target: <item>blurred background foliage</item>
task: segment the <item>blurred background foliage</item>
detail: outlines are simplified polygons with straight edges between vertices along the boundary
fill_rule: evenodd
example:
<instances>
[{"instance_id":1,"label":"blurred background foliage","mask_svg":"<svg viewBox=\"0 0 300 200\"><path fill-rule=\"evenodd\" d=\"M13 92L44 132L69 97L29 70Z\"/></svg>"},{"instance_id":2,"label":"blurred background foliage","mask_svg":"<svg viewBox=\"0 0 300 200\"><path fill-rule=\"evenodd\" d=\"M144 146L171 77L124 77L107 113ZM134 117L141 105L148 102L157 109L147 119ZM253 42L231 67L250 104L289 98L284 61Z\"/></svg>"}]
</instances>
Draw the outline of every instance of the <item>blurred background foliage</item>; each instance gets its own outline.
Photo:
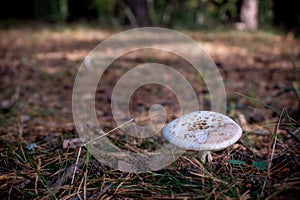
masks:
<instances>
[{"instance_id":1,"label":"blurred background foliage","mask_svg":"<svg viewBox=\"0 0 300 200\"><path fill-rule=\"evenodd\" d=\"M241 21L241 5L247 1L255 1L257 5L257 20L260 27L267 27L274 26L283 28L286 30L292 30L299 31L300 17L300 10L299 1L291 0L195 0L11 0L1 4L0 9L0 18L4 21L11 21L23 19L47 21L48 22L64 22L89 21L98 22L102 24L120 27L127 26L161 26L173 28L177 27L188 28L211 28L215 26L231 26Z\"/></svg>"}]
</instances>

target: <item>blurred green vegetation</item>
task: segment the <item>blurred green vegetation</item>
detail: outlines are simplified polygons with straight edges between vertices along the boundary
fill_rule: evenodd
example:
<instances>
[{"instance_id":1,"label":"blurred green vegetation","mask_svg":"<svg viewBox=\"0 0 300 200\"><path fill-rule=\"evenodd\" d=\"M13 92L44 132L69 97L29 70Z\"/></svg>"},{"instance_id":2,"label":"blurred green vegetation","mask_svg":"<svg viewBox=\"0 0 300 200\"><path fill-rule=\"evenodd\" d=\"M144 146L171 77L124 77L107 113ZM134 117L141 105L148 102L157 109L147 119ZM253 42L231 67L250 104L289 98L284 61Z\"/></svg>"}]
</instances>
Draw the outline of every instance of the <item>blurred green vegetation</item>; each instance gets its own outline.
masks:
<instances>
[{"instance_id":1,"label":"blurred green vegetation","mask_svg":"<svg viewBox=\"0 0 300 200\"><path fill-rule=\"evenodd\" d=\"M173 27L198 28L209 28L222 25L233 25L240 20L239 17L240 10L243 0L128 0L55 0L28 0L24 1L20 0L11 0L0 6L0 19L5 20L18 20L22 19L39 20L50 22L54 22L93 21L108 25L120 26L137 25L144 25L138 23L137 17L132 5L137 7L137 11L141 9L142 4L146 4L147 12L145 15L150 23L146 25ZM260 27L276 26L291 29L299 29L300 19L300 10L298 5L298 1L290 0L283 1L281 0L257 0L258 4L258 19Z\"/></svg>"}]
</instances>

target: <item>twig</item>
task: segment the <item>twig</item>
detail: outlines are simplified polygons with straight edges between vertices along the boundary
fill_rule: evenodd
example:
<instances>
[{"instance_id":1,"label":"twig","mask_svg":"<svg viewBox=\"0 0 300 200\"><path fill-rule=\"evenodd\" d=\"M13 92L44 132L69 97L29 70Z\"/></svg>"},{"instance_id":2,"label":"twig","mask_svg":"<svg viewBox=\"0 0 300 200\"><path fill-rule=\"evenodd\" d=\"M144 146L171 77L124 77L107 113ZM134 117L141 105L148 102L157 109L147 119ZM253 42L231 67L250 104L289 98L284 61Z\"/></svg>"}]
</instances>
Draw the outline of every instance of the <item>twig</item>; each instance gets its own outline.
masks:
<instances>
[{"instance_id":1,"label":"twig","mask_svg":"<svg viewBox=\"0 0 300 200\"><path fill-rule=\"evenodd\" d=\"M8 199L11 199L11 195L12 189L14 187L11 186L8 193Z\"/></svg>"},{"instance_id":2,"label":"twig","mask_svg":"<svg viewBox=\"0 0 300 200\"><path fill-rule=\"evenodd\" d=\"M268 153L267 162L267 177L266 177L262 188L261 195L262 196L264 190L267 183L268 183L269 186L269 184L268 180L270 179L270 170L272 162L274 155L277 139L279 127L283 114L285 110L285 108L281 111L278 121L277 126L276 126L274 131L275 135L273 144L272 149L271 155L270 156L271 146L271 142L269 141Z\"/></svg>"},{"instance_id":3,"label":"twig","mask_svg":"<svg viewBox=\"0 0 300 200\"><path fill-rule=\"evenodd\" d=\"M84 181L84 176L81 180L80 184L76 193L79 199L82 200L81 196L80 195L80 189Z\"/></svg>"},{"instance_id":4,"label":"twig","mask_svg":"<svg viewBox=\"0 0 300 200\"><path fill-rule=\"evenodd\" d=\"M295 135L299 132L300 132L300 126L299 128L295 129L297 130L291 131L288 129L286 129L286 132L293 137L296 141L300 143L300 138Z\"/></svg>"},{"instance_id":5,"label":"twig","mask_svg":"<svg viewBox=\"0 0 300 200\"><path fill-rule=\"evenodd\" d=\"M85 146L90 143L94 142L99 139L100 139L105 136L114 131L130 123L135 121L135 119L133 118L128 121L120 125L121 126L116 127L113 129L105 133L104 134L97 137L90 141L83 144L81 145L84 146Z\"/></svg>"},{"instance_id":6,"label":"twig","mask_svg":"<svg viewBox=\"0 0 300 200\"><path fill-rule=\"evenodd\" d=\"M37 173L34 174L36 174L35 185L35 194L38 195L38 181L39 177ZM37 169L39 172L41 169L41 158L38 158L38 162Z\"/></svg>"},{"instance_id":7,"label":"twig","mask_svg":"<svg viewBox=\"0 0 300 200\"><path fill-rule=\"evenodd\" d=\"M79 149L79 152L78 152L76 161L73 174L72 177L71 185L73 185L75 177L75 174L77 170L79 159L81 152L82 148L82 144Z\"/></svg>"},{"instance_id":8,"label":"twig","mask_svg":"<svg viewBox=\"0 0 300 200\"><path fill-rule=\"evenodd\" d=\"M272 150L271 156L270 159L270 163L268 163L268 177L270 177L270 169L271 165L274 155L274 153L276 145L278 134L279 127L282 117L283 113L285 109L283 109L280 115L278 123L275 129L275 136L273 145Z\"/></svg>"},{"instance_id":9,"label":"twig","mask_svg":"<svg viewBox=\"0 0 300 200\"><path fill-rule=\"evenodd\" d=\"M86 169L84 176L84 188L83 192L84 196L84 200L88 199L87 198L87 179L88 169Z\"/></svg>"},{"instance_id":10,"label":"twig","mask_svg":"<svg viewBox=\"0 0 300 200\"><path fill-rule=\"evenodd\" d=\"M71 185L73 185L75 179L75 175L78 167L78 164L82 148L83 147L87 145L88 144L92 143L101 138L118 129L132 122L134 122L135 119L133 118L128 121L113 129L93 139L92 140L81 145L78 152L76 161L73 174L72 176Z\"/></svg>"},{"instance_id":11,"label":"twig","mask_svg":"<svg viewBox=\"0 0 300 200\"><path fill-rule=\"evenodd\" d=\"M53 185L53 187L58 189L58 187L62 185L66 180L71 178L75 170L75 172L76 172L75 168L77 167L78 168L84 165L84 159L78 159L78 161L76 165L74 164L69 167L65 170L64 171L63 175L57 179L57 180ZM74 183L74 180L73 181Z\"/></svg>"}]
</instances>

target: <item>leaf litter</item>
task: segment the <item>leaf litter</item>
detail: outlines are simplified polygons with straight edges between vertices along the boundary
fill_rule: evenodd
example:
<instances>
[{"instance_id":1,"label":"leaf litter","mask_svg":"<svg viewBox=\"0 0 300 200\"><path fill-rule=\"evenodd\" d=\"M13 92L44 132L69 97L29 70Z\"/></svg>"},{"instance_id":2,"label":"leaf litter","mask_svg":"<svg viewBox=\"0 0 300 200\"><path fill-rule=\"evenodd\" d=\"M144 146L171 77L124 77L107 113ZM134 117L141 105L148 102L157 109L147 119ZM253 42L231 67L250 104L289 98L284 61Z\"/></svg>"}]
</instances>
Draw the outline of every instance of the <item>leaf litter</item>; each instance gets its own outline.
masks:
<instances>
[{"instance_id":1,"label":"leaf litter","mask_svg":"<svg viewBox=\"0 0 300 200\"><path fill-rule=\"evenodd\" d=\"M57 24L46 27L13 27L0 30L0 100L1 104L0 121L0 199L73 199L86 197L90 199L123 198L135 199L174 198L180 199L189 198L207 198L228 199L243 198L247 199L268 198L286 198L295 199L299 198L300 184L300 161L299 134L300 107L297 87L300 74L300 40L287 38L283 35L260 32L254 33L242 33L227 31L221 33L194 31L185 32L201 43L215 61L223 77L227 94L228 114L243 127L244 133L239 142L227 149L213 153L214 161L210 164L201 163L193 152L188 152L168 167L159 171L136 174L123 173L105 166L92 157L88 159L88 152L83 148L75 173L74 184L70 185L78 153L78 136L72 118L71 95L76 72L84 57L100 42L116 31L88 28L75 25L71 28L62 26L63 31L57 31ZM187 62L171 54L154 51L147 51L132 52L114 61L103 77L103 85L96 90L96 113L105 132L116 127L110 108L110 97L117 80L128 70L134 66L154 60L172 66L186 77L192 84L198 96L201 109L206 110L210 108L210 98L205 83L195 76L195 72ZM168 90L157 85L145 85L134 93L130 102L130 110L133 117L141 119L140 124L148 124L147 115L150 106L157 103L163 105L167 111L167 122L180 116L180 108L175 96ZM139 139L128 136L119 131L108 136L114 144L125 150L136 152L154 151L167 142L159 136L147 139ZM277 125L281 109L287 109ZM271 149L276 134L276 148ZM272 165L268 168L271 151L272 155ZM267 184L263 184L267 176ZM273 131L278 124L278 130Z\"/></svg>"}]
</instances>

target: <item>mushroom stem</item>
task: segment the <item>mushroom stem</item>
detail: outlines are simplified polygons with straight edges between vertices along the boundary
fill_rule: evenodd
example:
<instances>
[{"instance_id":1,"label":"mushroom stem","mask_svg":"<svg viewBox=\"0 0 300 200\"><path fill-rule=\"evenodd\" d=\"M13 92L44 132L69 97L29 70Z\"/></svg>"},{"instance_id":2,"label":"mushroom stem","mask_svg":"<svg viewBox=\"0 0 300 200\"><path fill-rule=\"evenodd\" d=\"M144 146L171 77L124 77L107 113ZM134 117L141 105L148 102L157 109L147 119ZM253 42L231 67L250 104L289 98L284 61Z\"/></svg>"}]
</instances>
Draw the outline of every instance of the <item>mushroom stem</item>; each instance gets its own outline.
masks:
<instances>
[{"instance_id":1,"label":"mushroom stem","mask_svg":"<svg viewBox=\"0 0 300 200\"><path fill-rule=\"evenodd\" d=\"M199 157L204 164L206 162L206 158L207 156L207 160L208 162L212 162L213 158L212 159L211 152L209 151L199 151Z\"/></svg>"}]
</instances>

